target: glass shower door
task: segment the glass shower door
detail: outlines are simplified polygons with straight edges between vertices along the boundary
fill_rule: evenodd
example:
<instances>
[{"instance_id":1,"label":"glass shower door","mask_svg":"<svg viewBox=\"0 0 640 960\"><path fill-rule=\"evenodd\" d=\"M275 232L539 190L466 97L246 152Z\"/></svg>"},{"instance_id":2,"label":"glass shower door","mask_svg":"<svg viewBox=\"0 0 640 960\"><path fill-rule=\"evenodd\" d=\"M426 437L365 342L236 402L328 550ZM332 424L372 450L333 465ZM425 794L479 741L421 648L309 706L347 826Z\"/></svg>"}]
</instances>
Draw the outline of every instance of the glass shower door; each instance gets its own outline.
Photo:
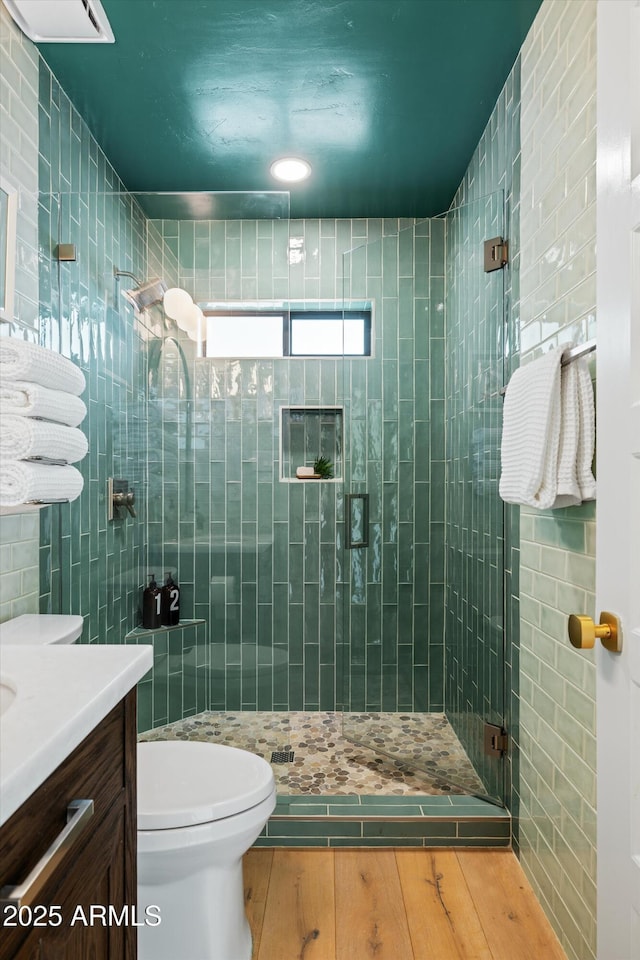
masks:
<instances>
[{"instance_id":1,"label":"glass shower door","mask_svg":"<svg viewBox=\"0 0 640 960\"><path fill-rule=\"evenodd\" d=\"M171 570L180 584L183 629L169 634L161 670L168 674L171 721L208 711L199 723L199 735L266 756L288 746L291 660L289 636L299 624L300 598L289 591L290 570L296 569L303 542L297 526L293 537L290 528L300 515L299 498L281 481L278 443L280 407L290 402L289 360L260 355L253 345L233 356L220 356L173 323L149 340L149 420L156 428L150 446L149 507L149 557L160 571ZM246 308L258 314L288 301L289 194L221 194L146 195L141 201L149 216L149 272L188 292L206 314ZM286 786L290 765L275 767L280 790Z\"/></svg>"},{"instance_id":2,"label":"glass shower door","mask_svg":"<svg viewBox=\"0 0 640 960\"><path fill-rule=\"evenodd\" d=\"M444 568L444 355L442 299L444 259L444 223L425 221L400 231L386 229L389 222L369 221L370 231L380 226L380 235L343 256L344 303L357 298L369 298L373 306L372 355L366 359L344 357L345 434L345 525L343 675L343 732L347 738L376 753L388 778L400 763L418 768L424 716L444 709L442 680ZM430 635L441 638L430 644Z\"/></svg>"},{"instance_id":3,"label":"glass shower door","mask_svg":"<svg viewBox=\"0 0 640 960\"><path fill-rule=\"evenodd\" d=\"M505 616L510 592L504 588L511 574L506 551L506 521L511 519L498 493L503 400L500 390L508 378L508 362L514 351L509 269L484 272L484 240L505 236L505 205L502 191L451 210L446 213L446 371L447 393L446 443L447 479L446 487L445 700L447 716L480 779L484 794L493 800L504 801L506 785L506 755L500 750L491 750L492 739L508 727Z\"/></svg>"},{"instance_id":4,"label":"glass shower door","mask_svg":"<svg viewBox=\"0 0 640 960\"><path fill-rule=\"evenodd\" d=\"M481 723L471 724L468 715L493 719L504 714L502 623L502 513L495 483L480 484L478 472L494 462L497 436L487 428L477 391L501 379L503 295L500 275L487 275L462 234L470 225L461 213L423 221L399 231L390 231L343 255L344 301L369 297L374 308L371 358L344 358L343 383L345 410L345 529L342 658L344 736L363 747L363 762L392 779L408 770L416 787L428 781L431 793L462 792L502 799L496 779L484 778L465 740L481 732ZM463 578L473 565L486 570L486 596L475 597L473 610L459 597L457 569L459 558L456 539L462 524ZM466 342L457 347L444 323L451 309L482 321ZM470 631L486 630L492 659L490 668L474 654ZM500 233L498 197L482 213L494 231L486 237ZM481 690L478 704L461 683L473 674L472 687ZM464 516L456 515L455 493L466 492ZM477 457L490 442L493 450L474 465L474 441ZM466 616L462 626L451 612L456 603ZM453 260L458 264L455 278L446 268ZM477 210L468 212L468 220L481 219ZM460 257L470 260L463 271Z\"/></svg>"}]
</instances>

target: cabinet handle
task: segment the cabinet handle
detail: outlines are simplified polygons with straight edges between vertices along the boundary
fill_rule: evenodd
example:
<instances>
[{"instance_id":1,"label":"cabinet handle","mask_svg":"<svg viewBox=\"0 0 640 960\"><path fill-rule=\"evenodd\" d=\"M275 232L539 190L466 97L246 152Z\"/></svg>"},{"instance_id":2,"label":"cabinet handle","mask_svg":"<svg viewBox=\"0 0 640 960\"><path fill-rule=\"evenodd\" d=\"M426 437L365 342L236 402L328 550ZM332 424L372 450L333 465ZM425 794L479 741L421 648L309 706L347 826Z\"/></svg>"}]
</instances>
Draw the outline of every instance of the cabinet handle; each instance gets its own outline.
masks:
<instances>
[{"instance_id":1,"label":"cabinet handle","mask_svg":"<svg viewBox=\"0 0 640 960\"><path fill-rule=\"evenodd\" d=\"M88 822L94 813L94 801L90 799L72 800L67 806L67 824L29 874L22 884L14 886L8 885L0 889L0 906L13 905L18 908L34 904L46 882L57 868L84 830Z\"/></svg>"}]
</instances>

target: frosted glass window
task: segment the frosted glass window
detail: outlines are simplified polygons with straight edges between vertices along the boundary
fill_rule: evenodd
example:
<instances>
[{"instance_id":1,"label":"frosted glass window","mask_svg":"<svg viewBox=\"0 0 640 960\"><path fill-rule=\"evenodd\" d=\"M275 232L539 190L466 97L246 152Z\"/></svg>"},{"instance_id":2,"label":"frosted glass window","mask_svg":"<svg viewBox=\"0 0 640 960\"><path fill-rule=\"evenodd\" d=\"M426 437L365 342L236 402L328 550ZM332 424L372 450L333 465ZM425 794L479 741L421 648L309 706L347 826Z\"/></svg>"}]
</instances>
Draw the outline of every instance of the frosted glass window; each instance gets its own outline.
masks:
<instances>
[{"instance_id":1,"label":"frosted glass window","mask_svg":"<svg viewBox=\"0 0 640 960\"><path fill-rule=\"evenodd\" d=\"M283 357L283 343L284 315L261 314L255 315L248 314L234 315L207 316L206 357L221 358Z\"/></svg>"},{"instance_id":2,"label":"frosted glass window","mask_svg":"<svg viewBox=\"0 0 640 960\"><path fill-rule=\"evenodd\" d=\"M204 356L211 358L270 358L292 356L306 357L321 356L369 356L371 352L371 311L352 311L343 316L342 310L328 311L295 311L280 313L257 313L234 311L206 314L207 323Z\"/></svg>"},{"instance_id":3,"label":"frosted glass window","mask_svg":"<svg viewBox=\"0 0 640 960\"><path fill-rule=\"evenodd\" d=\"M341 318L324 317L319 319L300 319L291 317L291 355L340 355L344 354L365 355L365 327L363 318L342 320Z\"/></svg>"}]
</instances>

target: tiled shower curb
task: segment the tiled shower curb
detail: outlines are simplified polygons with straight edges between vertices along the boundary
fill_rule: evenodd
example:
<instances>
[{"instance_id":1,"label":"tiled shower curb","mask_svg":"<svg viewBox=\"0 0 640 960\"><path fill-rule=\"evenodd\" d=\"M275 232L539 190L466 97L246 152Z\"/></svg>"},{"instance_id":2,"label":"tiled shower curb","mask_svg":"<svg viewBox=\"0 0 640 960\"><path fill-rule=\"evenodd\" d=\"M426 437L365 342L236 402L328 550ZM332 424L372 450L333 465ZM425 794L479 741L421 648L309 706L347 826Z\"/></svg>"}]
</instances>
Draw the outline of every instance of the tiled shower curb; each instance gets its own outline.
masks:
<instances>
[{"instance_id":1,"label":"tiled shower curb","mask_svg":"<svg viewBox=\"0 0 640 960\"><path fill-rule=\"evenodd\" d=\"M474 797L464 796L315 796L286 795L278 797L275 812L254 845L262 847L343 847L348 846L371 847L396 846L431 847L509 847L511 843L511 820L507 811Z\"/></svg>"}]
</instances>

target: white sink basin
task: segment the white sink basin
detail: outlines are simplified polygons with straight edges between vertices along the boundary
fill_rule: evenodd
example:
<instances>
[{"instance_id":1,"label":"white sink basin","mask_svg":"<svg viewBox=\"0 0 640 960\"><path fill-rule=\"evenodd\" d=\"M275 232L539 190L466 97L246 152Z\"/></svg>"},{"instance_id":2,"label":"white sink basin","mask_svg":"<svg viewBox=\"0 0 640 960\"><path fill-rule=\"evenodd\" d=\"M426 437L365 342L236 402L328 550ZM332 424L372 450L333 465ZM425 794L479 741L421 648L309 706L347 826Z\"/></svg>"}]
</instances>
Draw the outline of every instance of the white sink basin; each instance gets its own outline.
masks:
<instances>
[{"instance_id":1,"label":"white sink basin","mask_svg":"<svg viewBox=\"0 0 640 960\"><path fill-rule=\"evenodd\" d=\"M108 714L150 669L153 662L153 649L150 645L64 644L33 646L9 644L0 645L0 797L0 827Z\"/></svg>"},{"instance_id":2,"label":"white sink basin","mask_svg":"<svg viewBox=\"0 0 640 960\"><path fill-rule=\"evenodd\" d=\"M9 679L3 676L0 676L0 716L4 714L10 707L16 696L16 689Z\"/></svg>"}]
</instances>

